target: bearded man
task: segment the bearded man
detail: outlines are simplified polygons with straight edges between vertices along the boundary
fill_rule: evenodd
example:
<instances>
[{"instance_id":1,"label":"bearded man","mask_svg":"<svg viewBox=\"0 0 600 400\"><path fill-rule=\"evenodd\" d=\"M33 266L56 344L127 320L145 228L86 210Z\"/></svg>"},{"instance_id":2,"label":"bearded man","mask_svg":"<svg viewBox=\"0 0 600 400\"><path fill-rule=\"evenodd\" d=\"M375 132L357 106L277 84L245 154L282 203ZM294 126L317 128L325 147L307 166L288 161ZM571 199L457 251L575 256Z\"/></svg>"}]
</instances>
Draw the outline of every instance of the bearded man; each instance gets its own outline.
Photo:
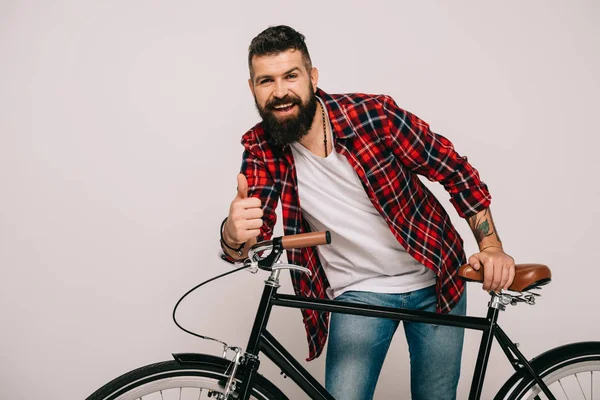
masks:
<instances>
[{"instance_id":1,"label":"bearded man","mask_svg":"<svg viewBox=\"0 0 600 400\"><path fill-rule=\"evenodd\" d=\"M237 178L238 190L223 226L221 245L229 261L243 260L254 243L271 238L276 219L275 211L278 201L282 202L283 227L286 235L329 230L332 238L331 245L287 251L288 262L308 267L313 276L292 272L292 282L297 295L376 305L464 315L466 307L465 284L456 272L465 261L463 242L440 203L416 176L421 175L444 185L458 214L467 220L474 233L480 251L469 258L469 262L476 270L484 266L484 290L498 291L509 287L514 277L514 260L504 252L489 210L491 195L475 169L457 153L449 140L431 131L427 123L399 107L391 97L385 95L351 94L329 94L317 87L318 70L313 67L303 35L288 26L269 27L251 41L248 58L250 74L249 85L262 121L242 136L244 150L241 171ZM332 314L303 310L309 348L309 361L320 355L328 338L325 386L336 399L371 399L392 337L398 325L396 321L336 313ZM461 361L463 329L406 322L403 326L410 352L412 398L416 400L455 399Z\"/></svg>"}]
</instances>

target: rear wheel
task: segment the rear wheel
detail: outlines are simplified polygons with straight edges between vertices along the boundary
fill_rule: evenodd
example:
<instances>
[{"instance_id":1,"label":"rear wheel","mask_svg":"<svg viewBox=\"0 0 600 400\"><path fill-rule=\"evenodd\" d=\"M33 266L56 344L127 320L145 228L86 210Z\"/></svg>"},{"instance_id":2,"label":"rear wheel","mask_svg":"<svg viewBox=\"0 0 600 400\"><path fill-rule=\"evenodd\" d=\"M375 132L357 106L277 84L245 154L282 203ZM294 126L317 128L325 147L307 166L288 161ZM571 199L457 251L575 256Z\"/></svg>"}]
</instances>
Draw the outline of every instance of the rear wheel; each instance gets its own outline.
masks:
<instances>
[{"instance_id":1,"label":"rear wheel","mask_svg":"<svg viewBox=\"0 0 600 400\"><path fill-rule=\"evenodd\" d=\"M108 383L89 396L86 400L191 400L218 399L220 394L224 393L224 384L227 378L227 365L223 365L225 360L214 357L206 356L204 362L196 362L188 364L182 364L176 361L161 362L136 369L121 376ZM286 396L271 383L260 375L255 375L254 386L250 398L256 400L287 400ZM235 393L230 396L230 399L236 399L239 394Z\"/></svg>"},{"instance_id":2,"label":"rear wheel","mask_svg":"<svg viewBox=\"0 0 600 400\"><path fill-rule=\"evenodd\" d=\"M585 342L567 345L549 351L532 360L531 365L540 376L556 399L585 400L600 399L600 342ZM495 398L500 399L522 400L549 399L531 377L519 372L514 375L504 386Z\"/></svg>"}]
</instances>

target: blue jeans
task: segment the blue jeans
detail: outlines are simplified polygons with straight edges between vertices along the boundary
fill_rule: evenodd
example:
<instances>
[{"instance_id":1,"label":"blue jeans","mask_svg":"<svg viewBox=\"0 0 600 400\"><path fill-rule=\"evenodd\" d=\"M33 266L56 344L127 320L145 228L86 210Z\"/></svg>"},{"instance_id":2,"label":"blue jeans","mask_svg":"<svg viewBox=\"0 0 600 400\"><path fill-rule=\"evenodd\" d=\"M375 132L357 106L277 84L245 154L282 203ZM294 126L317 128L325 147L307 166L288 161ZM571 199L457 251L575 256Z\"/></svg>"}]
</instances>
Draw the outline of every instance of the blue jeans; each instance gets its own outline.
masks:
<instances>
[{"instance_id":1,"label":"blue jeans","mask_svg":"<svg viewBox=\"0 0 600 400\"><path fill-rule=\"evenodd\" d=\"M338 400L365 400L372 399L379 374L392 338L398 326L398 322L386 319L337 313L332 313L326 362L325 382L327 390ZM409 349L411 374L411 392L413 400L455 400L460 370L464 329L410 322L403 322L404 329ZM391 294L353 291L345 292L335 300L390 307L435 311L437 298L434 285L426 288L403 294ZM450 313L456 315L465 315L466 309L466 293Z\"/></svg>"}]
</instances>

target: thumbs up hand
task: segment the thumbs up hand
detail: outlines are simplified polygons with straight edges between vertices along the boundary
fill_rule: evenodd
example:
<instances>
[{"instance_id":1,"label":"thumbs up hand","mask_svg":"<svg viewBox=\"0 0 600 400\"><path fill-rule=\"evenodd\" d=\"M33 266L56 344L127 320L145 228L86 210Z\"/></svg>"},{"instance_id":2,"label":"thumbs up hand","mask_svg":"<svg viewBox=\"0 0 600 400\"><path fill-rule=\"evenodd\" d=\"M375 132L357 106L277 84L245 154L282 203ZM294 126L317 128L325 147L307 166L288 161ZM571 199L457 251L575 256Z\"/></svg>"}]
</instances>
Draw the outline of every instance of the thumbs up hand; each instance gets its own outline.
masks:
<instances>
[{"instance_id":1,"label":"thumbs up hand","mask_svg":"<svg viewBox=\"0 0 600 400\"><path fill-rule=\"evenodd\" d=\"M248 198L248 185L246 177L242 174L237 174L237 193L230 206L228 218L224 226L223 237L229 246L234 247L238 247L249 240L254 239L260 234L260 229L263 224L262 218L263 212L260 199L254 197Z\"/></svg>"}]
</instances>

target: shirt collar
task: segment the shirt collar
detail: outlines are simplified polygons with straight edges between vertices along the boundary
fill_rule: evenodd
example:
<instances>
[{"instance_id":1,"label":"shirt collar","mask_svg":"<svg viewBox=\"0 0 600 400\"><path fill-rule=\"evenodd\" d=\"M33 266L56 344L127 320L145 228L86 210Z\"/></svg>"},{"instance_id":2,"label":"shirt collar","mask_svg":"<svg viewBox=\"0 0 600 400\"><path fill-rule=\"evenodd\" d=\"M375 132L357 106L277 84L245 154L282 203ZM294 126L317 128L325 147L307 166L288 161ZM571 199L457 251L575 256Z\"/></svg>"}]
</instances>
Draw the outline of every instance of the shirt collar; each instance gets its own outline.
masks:
<instances>
[{"instance_id":1,"label":"shirt collar","mask_svg":"<svg viewBox=\"0 0 600 400\"><path fill-rule=\"evenodd\" d=\"M354 130L349 121L349 119L342 105L334 98L319 88L317 88L316 95L324 101L327 109L329 118L333 128L333 132L337 138L344 139L355 136Z\"/></svg>"}]
</instances>

